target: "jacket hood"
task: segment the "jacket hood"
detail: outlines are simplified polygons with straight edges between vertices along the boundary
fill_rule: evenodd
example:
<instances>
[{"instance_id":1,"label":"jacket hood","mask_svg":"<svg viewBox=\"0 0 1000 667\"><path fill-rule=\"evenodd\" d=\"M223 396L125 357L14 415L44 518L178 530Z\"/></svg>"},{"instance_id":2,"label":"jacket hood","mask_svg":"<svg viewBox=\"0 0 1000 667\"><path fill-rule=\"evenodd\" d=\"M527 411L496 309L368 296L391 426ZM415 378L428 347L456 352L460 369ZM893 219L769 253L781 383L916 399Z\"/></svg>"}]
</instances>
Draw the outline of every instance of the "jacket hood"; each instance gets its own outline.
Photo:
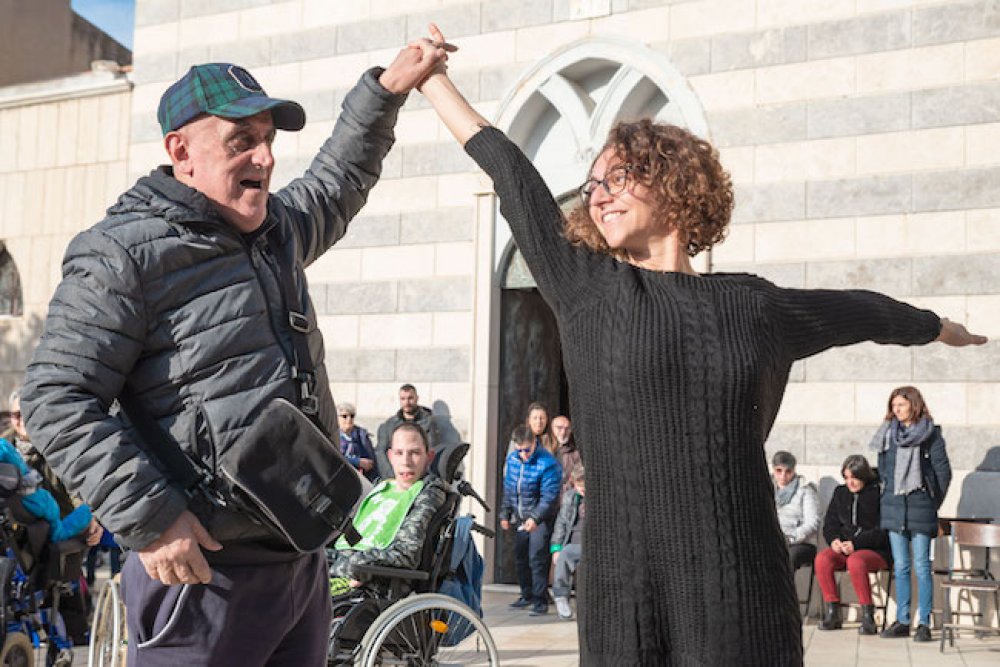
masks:
<instances>
[{"instance_id":1,"label":"jacket hood","mask_svg":"<svg viewBox=\"0 0 1000 667\"><path fill-rule=\"evenodd\" d=\"M160 218L169 222L208 221L224 223L209 199L205 195L176 179L170 166L162 165L146 176L142 177L108 209L108 215L142 214Z\"/></svg>"}]
</instances>

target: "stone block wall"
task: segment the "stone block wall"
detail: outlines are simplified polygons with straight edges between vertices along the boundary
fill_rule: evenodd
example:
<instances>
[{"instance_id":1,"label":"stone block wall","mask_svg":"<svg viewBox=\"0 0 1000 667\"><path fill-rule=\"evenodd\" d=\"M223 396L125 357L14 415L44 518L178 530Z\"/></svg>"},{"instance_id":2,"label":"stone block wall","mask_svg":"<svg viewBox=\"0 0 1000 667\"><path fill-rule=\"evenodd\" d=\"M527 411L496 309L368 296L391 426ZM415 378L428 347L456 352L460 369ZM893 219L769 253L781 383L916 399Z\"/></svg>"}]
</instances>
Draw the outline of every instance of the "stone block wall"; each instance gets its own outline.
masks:
<instances>
[{"instance_id":1,"label":"stone block wall","mask_svg":"<svg viewBox=\"0 0 1000 667\"><path fill-rule=\"evenodd\" d=\"M20 274L24 314L18 317L0 316L0 405L5 411L8 392L20 384L24 370L41 333L50 299L61 277L61 263L67 244L76 233L96 223L126 186L130 107L129 85L122 75L106 72L94 72L50 81L0 88L0 212L0 238Z\"/></svg>"}]
</instances>

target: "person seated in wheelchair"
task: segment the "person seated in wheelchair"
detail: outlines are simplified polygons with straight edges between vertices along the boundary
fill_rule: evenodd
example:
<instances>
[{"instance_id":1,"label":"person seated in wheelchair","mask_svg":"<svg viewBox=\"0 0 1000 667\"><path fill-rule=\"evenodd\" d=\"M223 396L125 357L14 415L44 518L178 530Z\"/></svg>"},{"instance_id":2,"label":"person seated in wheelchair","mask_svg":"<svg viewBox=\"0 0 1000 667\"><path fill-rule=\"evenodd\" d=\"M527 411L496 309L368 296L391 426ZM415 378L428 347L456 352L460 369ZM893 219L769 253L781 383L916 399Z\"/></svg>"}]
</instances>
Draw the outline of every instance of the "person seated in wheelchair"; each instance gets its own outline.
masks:
<instances>
[{"instance_id":1,"label":"person seated in wheelchair","mask_svg":"<svg viewBox=\"0 0 1000 667\"><path fill-rule=\"evenodd\" d=\"M374 565L410 569L418 565L431 519L446 500L446 484L436 475L426 474L433 456L426 433L415 423L403 422L392 433L388 456L394 476L377 484L362 501L354 519L355 528L362 539L352 547L342 536L336 541L330 564L330 595L336 596L349 593L361 583L353 568L360 565Z\"/></svg>"},{"instance_id":2,"label":"person seated in wheelchair","mask_svg":"<svg viewBox=\"0 0 1000 667\"><path fill-rule=\"evenodd\" d=\"M41 487L42 477L36 470L29 468L17 448L6 439L0 438L0 463L10 464L17 468L20 478L16 492L20 497L21 504L25 511L34 516L47 522L49 526L49 539L53 542L60 542L76 537L83 539L88 545L92 546L100 541L103 529L92 515L87 505L81 505L62 517L57 501L49 491Z\"/></svg>"}]
</instances>

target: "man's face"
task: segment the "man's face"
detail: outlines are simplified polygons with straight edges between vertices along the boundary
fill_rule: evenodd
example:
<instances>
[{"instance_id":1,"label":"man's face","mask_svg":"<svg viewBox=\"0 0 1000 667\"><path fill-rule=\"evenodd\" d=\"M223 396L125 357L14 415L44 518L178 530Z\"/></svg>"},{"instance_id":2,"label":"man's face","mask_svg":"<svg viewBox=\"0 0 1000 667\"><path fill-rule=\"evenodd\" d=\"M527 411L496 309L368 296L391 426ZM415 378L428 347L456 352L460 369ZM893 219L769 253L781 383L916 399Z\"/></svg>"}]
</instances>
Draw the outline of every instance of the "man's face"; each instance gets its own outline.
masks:
<instances>
[{"instance_id":1,"label":"man's face","mask_svg":"<svg viewBox=\"0 0 1000 667\"><path fill-rule=\"evenodd\" d=\"M404 416L411 418L415 416L417 412L418 402L418 397L416 392L412 390L401 390L399 393L399 400Z\"/></svg>"},{"instance_id":2,"label":"man's face","mask_svg":"<svg viewBox=\"0 0 1000 667\"><path fill-rule=\"evenodd\" d=\"M186 150L179 161L174 154L174 172L177 179L196 189L209 199L226 222L242 233L249 233L260 227L266 216L269 185L275 163L271 148L276 133L269 110L245 119L232 120L206 115L167 135L168 151L171 144L171 135L179 135Z\"/></svg>"},{"instance_id":3,"label":"man's face","mask_svg":"<svg viewBox=\"0 0 1000 667\"><path fill-rule=\"evenodd\" d=\"M524 442L518 443L515 445L520 458L523 462L527 462L531 457L535 450L537 445L533 438Z\"/></svg>"},{"instance_id":4,"label":"man's face","mask_svg":"<svg viewBox=\"0 0 1000 667\"><path fill-rule=\"evenodd\" d=\"M399 430L394 433L390 449L388 451L388 457L393 470L397 488L401 490L407 490L424 476L430 461L431 456L419 435L409 430Z\"/></svg>"},{"instance_id":5,"label":"man's face","mask_svg":"<svg viewBox=\"0 0 1000 667\"><path fill-rule=\"evenodd\" d=\"M569 440L572 430L570 420L566 417L560 416L553 419L551 429L559 444L566 444Z\"/></svg>"}]
</instances>

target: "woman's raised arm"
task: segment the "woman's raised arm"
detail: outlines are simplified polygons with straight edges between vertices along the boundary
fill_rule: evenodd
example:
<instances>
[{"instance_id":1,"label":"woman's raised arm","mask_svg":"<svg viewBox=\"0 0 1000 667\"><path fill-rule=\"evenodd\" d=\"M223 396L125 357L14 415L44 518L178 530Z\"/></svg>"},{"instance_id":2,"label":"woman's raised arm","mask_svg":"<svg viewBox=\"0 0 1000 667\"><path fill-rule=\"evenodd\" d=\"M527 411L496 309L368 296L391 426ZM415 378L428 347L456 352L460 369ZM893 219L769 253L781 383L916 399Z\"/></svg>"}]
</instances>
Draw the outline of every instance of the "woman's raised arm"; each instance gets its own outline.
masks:
<instances>
[{"instance_id":1,"label":"woman's raised arm","mask_svg":"<svg viewBox=\"0 0 1000 667\"><path fill-rule=\"evenodd\" d=\"M442 65L417 88L426 97L458 142L463 146L482 128L492 126L484 117L475 110L458 90L447 74L446 68ZM431 39L418 42L421 47L431 49L442 48L449 52L455 51L457 47L447 44L443 35L436 25L431 23L429 27Z\"/></svg>"}]
</instances>

